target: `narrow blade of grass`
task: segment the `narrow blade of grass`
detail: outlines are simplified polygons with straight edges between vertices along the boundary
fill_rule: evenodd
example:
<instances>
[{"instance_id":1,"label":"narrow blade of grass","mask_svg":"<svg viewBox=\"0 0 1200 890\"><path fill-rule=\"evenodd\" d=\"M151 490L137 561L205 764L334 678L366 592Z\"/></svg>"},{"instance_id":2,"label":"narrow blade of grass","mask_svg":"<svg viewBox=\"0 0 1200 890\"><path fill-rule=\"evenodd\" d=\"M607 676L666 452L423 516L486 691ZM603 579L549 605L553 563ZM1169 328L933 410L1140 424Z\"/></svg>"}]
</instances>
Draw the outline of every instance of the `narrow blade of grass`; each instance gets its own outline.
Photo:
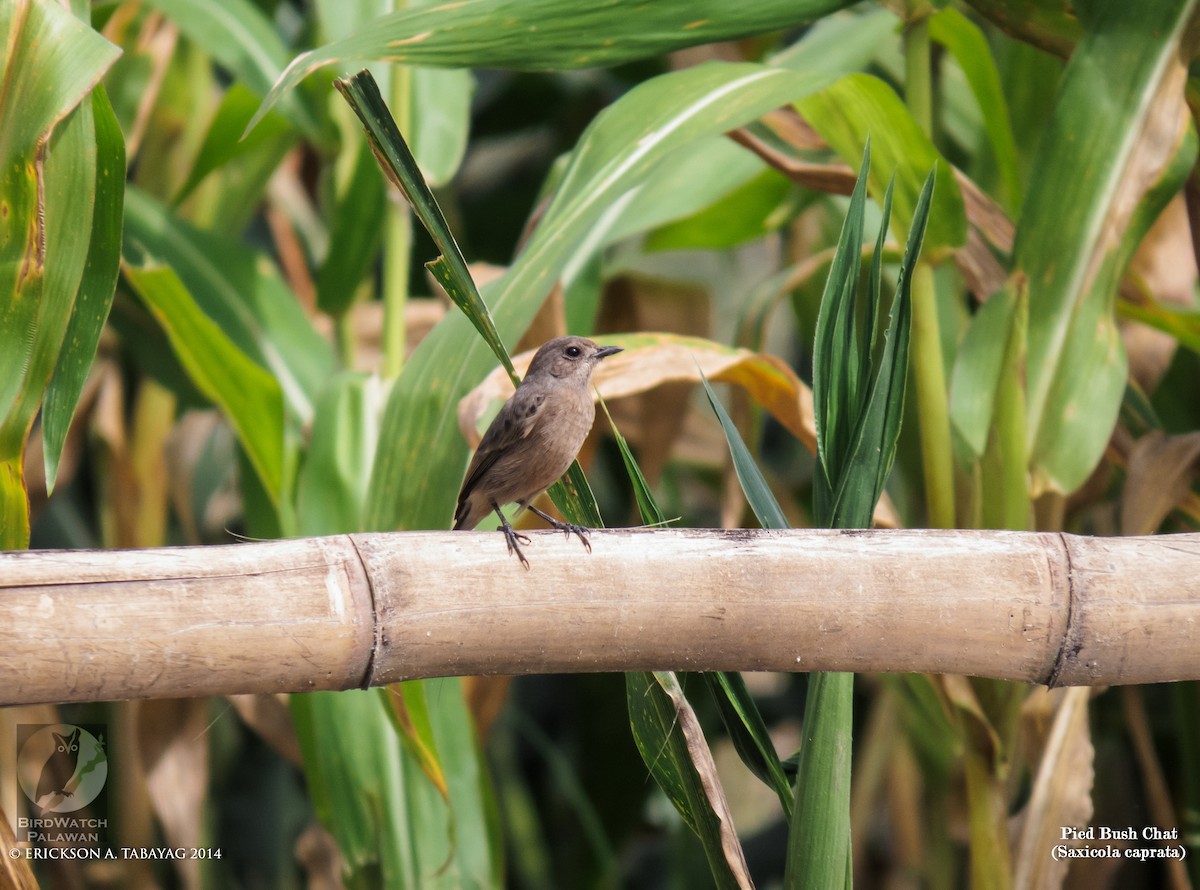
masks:
<instances>
[{"instance_id":1,"label":"narrow blade of grass","mask_svg":"<svg viewBox=\"0 0 1200 890\"><path fill-rule=\"evenodd\" d=\"M701 378L708 399L721 424L730 448L735 470L747 500L763 528L770 529L784 529L789 527L781 508L735 426L713 391L706 378L702 373Z\"/></svg>"},{"instance_id":2,"label":"narrow blade of grass","mask_svg":"<svg viewBox=\"0 0 1200 890\"><path fill-rule=\"evenodd\" d=\"M617 427L603 399L598 400L606 417L622 458L623 463L631 483L642 520L647 526L656 527L665 525L667 521L665 515L660 509L638 464L626 440Z\"/></svg>"},{"instance_id":3,"label":"narrow blade of grass","mask_svg":"<svg viewBox=\"0 0 1200 890\"><path fill-rule=\"evenodd\" d=\"M440 256L426 265L451 298L472 323L516 383L516 375L490 312L474 284L461 251L439 206L384 101L370 72L364 69L351 77L335 79L334 85L361 120L369 143L389 179L403 194L441 252Z\"/></svg>"},{"instance_id":4,"label":"narrow blade of grass","mask_svg":"<svg viewBox=\"0 0 1200 890\"><path fill-rule=\"evenodd\" d=\"M863 224L869 164L869 144L853 192L826 283L817 318L813 367L813 390L818 447L818 464L822 468L815 481L815 509L820 513L831 496L833 480L839 466L838 455L841 450L839 436L848 437L847 423L842 413L853 409L846 401L834 395L846 391L845 369L851 360L844 350L850 341L847 319L852 316L861 255Z\"/></svg>"},{"instance_id":5,"label":"narrow blade of grass","mask_svg":"<svg viewBox=\"0 0 1200 890\"><path fill-rule=\"evenodd\" d=\"M762 781L775 792L779 799L786 819L790 822L793 810L793 791L758 707L751 696L740 672L708 672L700 674L708 686L726 728L741 760Z\"/></svg>"}]
</instances>

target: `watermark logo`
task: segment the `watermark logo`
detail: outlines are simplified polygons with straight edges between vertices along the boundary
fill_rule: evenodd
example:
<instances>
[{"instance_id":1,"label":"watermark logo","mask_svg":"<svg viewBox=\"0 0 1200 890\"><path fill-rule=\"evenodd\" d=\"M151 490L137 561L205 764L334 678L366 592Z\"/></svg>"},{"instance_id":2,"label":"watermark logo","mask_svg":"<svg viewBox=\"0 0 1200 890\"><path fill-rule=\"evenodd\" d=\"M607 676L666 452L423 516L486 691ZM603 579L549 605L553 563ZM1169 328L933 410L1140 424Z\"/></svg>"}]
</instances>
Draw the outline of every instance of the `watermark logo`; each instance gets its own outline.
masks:
<instances>
[{"instance_id":1,"label":"watermark logo","mask_svg":"<svg viewBox=\"0 0 1200 890\"><path fill-rule=\"evenodd\" d=\"M108 762L105 747L105 727L101 725L58 724L18 724L17 729L17 775L19 785L31 804L31 816L17 819L18 839L35 843L95 845L101 841L108 822L104 817L102 796L108 777Z\"/></svg>"}]
</instances>

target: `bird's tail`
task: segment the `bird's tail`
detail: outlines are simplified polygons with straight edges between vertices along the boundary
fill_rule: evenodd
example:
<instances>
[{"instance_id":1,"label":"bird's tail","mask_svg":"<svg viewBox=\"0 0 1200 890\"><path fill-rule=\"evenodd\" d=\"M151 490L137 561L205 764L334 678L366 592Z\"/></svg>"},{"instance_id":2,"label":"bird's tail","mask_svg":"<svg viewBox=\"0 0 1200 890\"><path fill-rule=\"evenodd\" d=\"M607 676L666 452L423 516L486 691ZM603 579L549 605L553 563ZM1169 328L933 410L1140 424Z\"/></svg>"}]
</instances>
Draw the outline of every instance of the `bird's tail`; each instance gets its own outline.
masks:
<instances>
[{"instance_id":1,"label":"bird's tail","mask_svg":"<svg viewBox=\"0 0 1200 890\"><path fill-rule=\"evenodd\" d=\"M475 528L482 517L476 517L472 523L472 516L471 503L469 498L461 498L457 505L452 530L470 530Z\"/></svg>"}]
</instances>

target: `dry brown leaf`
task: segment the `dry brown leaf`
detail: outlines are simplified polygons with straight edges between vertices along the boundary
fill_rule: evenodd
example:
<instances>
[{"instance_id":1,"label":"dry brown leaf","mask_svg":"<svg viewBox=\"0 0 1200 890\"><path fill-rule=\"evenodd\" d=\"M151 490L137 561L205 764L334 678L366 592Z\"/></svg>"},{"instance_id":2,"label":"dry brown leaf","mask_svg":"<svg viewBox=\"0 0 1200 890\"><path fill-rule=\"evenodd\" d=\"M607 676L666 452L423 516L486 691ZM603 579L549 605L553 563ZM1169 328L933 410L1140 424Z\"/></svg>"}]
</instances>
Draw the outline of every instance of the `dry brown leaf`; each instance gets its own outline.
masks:
<instances>
[{"instance_id":1,"label":"dry brown leaf","mask_svg":"<svg viewBox=\"0 0 1200 890\"><path fill-rule=\"evenodd\" d=\"M1155 222L1140 243L1131 263L1130 278L1139 280L1143 289L1162 303L1190 307L1197 276L1197 267L1185 200L1181 194L1171 202ZM1178 341L1169 334L1135 322L1122 322L1121 331L1129 358L1130 374L1146 392L1153 392L1167 369L1178 347ZM1122 288L1122 296L1126 296L1128 288Z\"/></svg>"},{"instance_id":2,"label":"dry brown leaf","mask_svg":"<svg viewBox=\"0 0 1200 890\"><path fill-rule=\"evenodd\" d=\"M1169 435L1159 430L1153 430L1136 441L1129 453L1121 507L1121 534L1134 536L1153 534L1171 511L1189 495L1200 468L1200 431L1182 435Z\"/></svg>"},{"instance_id":3,"label":"dry brown leaf","mask_svg":"<svg viewBox=\"0 0 1200 890\"><path fill-rule=\"evenodd\" d=\"M345 872L344 861L336 841L318 822L313 822L298 838L295 845L295 854L298 861L303 868L307 879L306 886L309 890L341 890L345 886L342 877Z\"/></svg>"},{"instance_id":4,"label":"dry brown leaf","mask_svg":"<svg viewBox=\"0 0 1200 890\"><path fill-rule=\"evenodd\" d=\"M672 683L661 685L662 691L670 697L675 708L677 723L685 742L690 760L695 768L709 805L719 822L722 851L730 872L740 887L750 890L754 887L739 839L737 835L714 760L695 712L671 673Z\"/></svg>"},{"instance_id":5,"label":"dry brown leaf","mask_svg":"<svg viewBox=\"0 0 1200 890\"><path fill-rule=\"evenodd\" d=\"M711 329L711 294L706 287L646 275L624 274L606 283L598 325L604 330L617 331L660 330L688 336L706 337ZM613 415L623 435L636 446L639 465L648 482L654 486L680 441L686 419L696 408L689 398L692 383L668 383L654 388L635 398L623 400L612 407ZM722 435L717 460L718 466L727 452Z\"/></svg>"},{"instance_id":6,"label":"dry brown leaf","mask_svg":"<svg viewBox=\"0 0 1200 890\"><path fill-rule=\"evenodd\" d=\"M204 804L208 785L208 743L209 699L164 699L140 702L138 710L138 745L148 793L163 830L168 846L190 848L201 846ZM185 859L174 862L183 887L198 889L201 885L199 860Z\"/></svg>"},{"instance_id":7,"label":"dry brown leaf","mask_svg":"<svg viewBox=\"0 0 1200 890\"><path fill-rule=\"evenodd\" d=\"M224 482L207 504L194 504L196 469L212 444L213 436L220 435L231 436L220 413L214 409L191 409L182 414L164 448L168 494L174 513L180 524L186 543L201 544L210 533L233 526L241 513L241 500L232 474L227 474ZM196 524L197 517L204 517L201 527Z\"/></svg>"},{"instance_id":8,"label":"dry brown leaf","mask_svg":"<svg viewBox=\"0 0 1200 890\"><path fill-rule=\"evenodd\" d=\"M263 694L228 695L228 699L243 721L287 761L298 767L302 767L302 756L298 739L287 702L287 696L282 694Z\"/></svg>"},{"instance_id":9,"label":"dry brown leaf","mask_svg":"<svg viewBox=\"0 0 1200 890\"><path fill-rule=\"evenodd\" d=\"M1085 686L1044 692L1034 691L1022 711L1023 719L1042 720L1047 702L1054 702L1053 717L1041 756L1035 766L1034 784L1029 800L1022 811L1020 835L1014 853L1014 887L1023 890L1048 890L1061 887L1069 861L1051 855L1055 846L1062 843L1062 827L1086 827L1092 816L1091 792L1094 775L1094 753L1087 716L1087 705L1092 691Z\"/></svg>"},{"instance_id":10,"label":"dry brown leaf","mask_svg":"<svg viewBox=\"0 0 1200 890\"><path fill-rule=\"evenodd\" d=\"M11 827L7 814L0 810L0 850L4 851L1 857L3 863L0 867L0 886L13 890L38 890L38 883L26 859L13 855L8 851L20 851L21 849Z\"/></svg>"},{"instance_id":11,"label":"dry brown leaf","mask_svg":"<svg viewBox=\"0 0 1200 890\"><path fill-rule=\"evenodd\" d=\"M1155 745L1141 687L1125 686L1120 691L1127 727L1142 777L1146 797L1154 825L1163 830L1174 829L1177 835L1179 831L1175 805L1172 800L1166 776ZM1183 859L1169 858L1164 861L1171 890L1190 890L1191 885Z\"/></svg>"},{"instance_id":12,"label":"dry brown leaf","mask_svg":"<svg viewBox=\"0 0 1200 890\"><path fill-rule=\"evenodd\" d=\"M509 698L509 692L512 682L512 676L497 675L495 676L469 676L462 679L464 694L478 734L482 740L486 740L493 725L500 715Z\"/></svg>"}]
</instances>

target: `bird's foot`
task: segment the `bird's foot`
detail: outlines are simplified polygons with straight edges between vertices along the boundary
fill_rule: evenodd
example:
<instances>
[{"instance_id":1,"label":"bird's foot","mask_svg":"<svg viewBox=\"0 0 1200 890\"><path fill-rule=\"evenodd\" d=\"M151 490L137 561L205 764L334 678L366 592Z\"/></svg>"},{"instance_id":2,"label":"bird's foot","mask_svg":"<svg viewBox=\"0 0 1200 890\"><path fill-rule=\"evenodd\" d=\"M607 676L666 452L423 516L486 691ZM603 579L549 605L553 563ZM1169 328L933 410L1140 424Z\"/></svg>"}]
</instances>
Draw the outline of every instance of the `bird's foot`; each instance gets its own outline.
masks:
<instances>
[{"instance_id":1,"label":"bird's foot","mask_svg":"<svg viewBox=\"0 0 1200 890\"><path fill-rule=\"evenodd\" d=\"M518 542L526 544L530 544L532 539L515 531L509 523L505 522L500 529L504 533L509 554L516 554L523 567L527 570L530 568L529 563L521 550Z\"/></svg>"},{"instance_id":2,"label":"bird's foot","mask_svg":"<svg viewBox=\"0 0 1200 890\"><path fill-rule=\"evenodd\" d=\"M590 541L587 536L591 533L591 529L571 523L562 522L555 520L551 520L551 523L555 529L563 531L568 538L574 533L582 543L585 549L590 553L591 549Z\"/></svg>"},{"instance_id":3,"label":"bird's foot","mask_svg":"<svg viewBox=\"0 0 1200 890\"><path fill-rule=\"evenodd\" d=\"M591 533L591 529L571 523L561 521L538 509L530 504L523 504L529 509L557 530L564 532L568 538L572 533L578 537L587 551L591 553L591 546L587 536Z\"/></svg>"}]
</instances>

